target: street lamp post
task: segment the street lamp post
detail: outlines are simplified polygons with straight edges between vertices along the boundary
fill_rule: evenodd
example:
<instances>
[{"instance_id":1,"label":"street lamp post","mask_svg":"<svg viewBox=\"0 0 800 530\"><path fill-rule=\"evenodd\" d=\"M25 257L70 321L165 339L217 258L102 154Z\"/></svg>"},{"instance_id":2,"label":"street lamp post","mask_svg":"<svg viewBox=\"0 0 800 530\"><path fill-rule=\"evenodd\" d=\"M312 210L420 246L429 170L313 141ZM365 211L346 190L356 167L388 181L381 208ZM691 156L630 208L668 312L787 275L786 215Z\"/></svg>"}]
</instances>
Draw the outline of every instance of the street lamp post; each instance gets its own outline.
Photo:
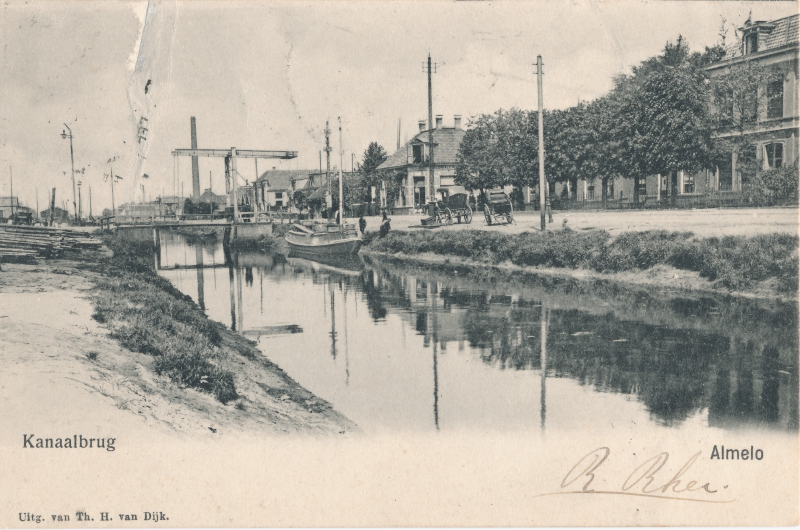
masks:
<instances>
[{"instance_id":1,"label":"street lamp post","mask_svg":"<svg viewBox=\"0 0 800 530\"><path fill-rule=\"evenodd\" d=\"M73 139L73 135L70 127L64 123L65 127L70 132L62 131L62 139L69 138L70 142L71 166L72 172L73 196L73 204L76 224L78 222L77 199L74 164Z\"/></svg>"},{"instance_id":2,"label":"street lamp post","mask_svg":"<svg viewBox=\"0 0 800 530\"><path fill-rule=\"evenodd\" d=\"M115 156L115 157L108 159L107 163L109 164L110 168L109 174L104 174L104 181L107 176L110 180L111 184L112 212L112 216L116 216L115 202L114 193L114 183L115 179L122 179L122 177L115 177L113 170L113 163L119 158Z\"/></svg>"},{"instance_id":3,"label":"street lamp post","mask_svg":"<svg viewBox=\"0 0 800 530\"><path fill-rule=\"evenodd\" d=\"M79 224L82 217L82 206L81 189L82 181L78 181L77 183L78 201L78 216Z\"/></svg>"}]
</instances>

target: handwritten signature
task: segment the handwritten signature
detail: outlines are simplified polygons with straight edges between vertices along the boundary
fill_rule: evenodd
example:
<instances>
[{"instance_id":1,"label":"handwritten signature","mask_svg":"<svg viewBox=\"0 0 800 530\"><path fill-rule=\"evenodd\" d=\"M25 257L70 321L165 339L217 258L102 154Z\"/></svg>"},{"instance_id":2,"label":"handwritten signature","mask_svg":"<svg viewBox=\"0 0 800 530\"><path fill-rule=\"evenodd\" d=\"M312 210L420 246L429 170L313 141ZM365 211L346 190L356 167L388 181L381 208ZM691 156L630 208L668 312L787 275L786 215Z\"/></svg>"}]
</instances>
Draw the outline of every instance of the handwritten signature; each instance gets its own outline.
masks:
<instances>
[{"instance_id":1,"label":"handwritten signature","mask_svg":"<svg viewBox=\"0 0 800 530\"><path fill-rule=\"evenodd\" d=\"M708 481L701 485L697 480L686 481L683 477L700 456L701 452L694 454L674 475L668 482L662 484L663 478L656 476L670 458L668 452L662 452L638 466L626 479L619 490L596 490L592 488L598 470L610 455L610 448L601 447L590 452L576 463L563 479L560 486L565 489L576 483L584 485L580 491L560 491L542 494L537 496L572 494L595 494L640 496L663 499L695 502L726 503L734 502L735 500L718 500L709 496L719 493ZM684 496L693 492L701 493L703 498Z\"/></svg>"}]
</instances>

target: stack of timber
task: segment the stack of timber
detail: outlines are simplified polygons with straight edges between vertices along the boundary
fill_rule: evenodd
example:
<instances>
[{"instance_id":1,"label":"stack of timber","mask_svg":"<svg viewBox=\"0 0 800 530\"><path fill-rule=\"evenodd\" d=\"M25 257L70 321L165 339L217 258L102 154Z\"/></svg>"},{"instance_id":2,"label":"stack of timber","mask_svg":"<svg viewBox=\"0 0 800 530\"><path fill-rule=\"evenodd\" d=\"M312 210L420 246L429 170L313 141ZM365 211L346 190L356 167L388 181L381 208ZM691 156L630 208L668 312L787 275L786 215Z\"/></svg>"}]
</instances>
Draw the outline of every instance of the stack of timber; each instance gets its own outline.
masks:
<instances>
[{"instance_id":1,"label":"stack of timber","mask_svg":"<svg viewBox=\"0 0 800 530\"><path fill-rule=\"evenodd\" d=\"M60 229L0 225L0 263L35 263L36 257L55 258L61 257L66 251L83 249L98 250L102 245L102 241L82 232Z\"/></svg>"}]
</instances>

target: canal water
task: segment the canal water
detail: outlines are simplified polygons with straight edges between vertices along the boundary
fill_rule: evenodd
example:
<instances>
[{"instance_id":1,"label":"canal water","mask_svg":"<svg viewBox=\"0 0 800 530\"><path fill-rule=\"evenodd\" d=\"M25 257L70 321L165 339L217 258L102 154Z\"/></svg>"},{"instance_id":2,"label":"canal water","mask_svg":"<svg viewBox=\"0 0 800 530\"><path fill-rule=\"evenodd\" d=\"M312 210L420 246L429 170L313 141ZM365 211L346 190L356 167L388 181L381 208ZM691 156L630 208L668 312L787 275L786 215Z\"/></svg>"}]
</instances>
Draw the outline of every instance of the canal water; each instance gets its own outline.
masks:
<instances>
[{"instance_id":1,"label":"canal water","mask_svg":"<svg viewBox=\"0 0 800 530\"><path fill-rule=\"evenodd\" d=\"M723 296L689 295L654 289L626 289L610 283L547 279L527 275L424 268L362 259L327 264L256 251L225 253L220 242L190 244L183 236L162 231L156 262L161 274L200 305L209 317L256 341L261 351L299 383L328 402L370 434L403 431L539 431L577 434L599 429L670 429L690 427L703 430L792 432L798 429L798 304L737 299Z\"/></svg>"}]
</instances>

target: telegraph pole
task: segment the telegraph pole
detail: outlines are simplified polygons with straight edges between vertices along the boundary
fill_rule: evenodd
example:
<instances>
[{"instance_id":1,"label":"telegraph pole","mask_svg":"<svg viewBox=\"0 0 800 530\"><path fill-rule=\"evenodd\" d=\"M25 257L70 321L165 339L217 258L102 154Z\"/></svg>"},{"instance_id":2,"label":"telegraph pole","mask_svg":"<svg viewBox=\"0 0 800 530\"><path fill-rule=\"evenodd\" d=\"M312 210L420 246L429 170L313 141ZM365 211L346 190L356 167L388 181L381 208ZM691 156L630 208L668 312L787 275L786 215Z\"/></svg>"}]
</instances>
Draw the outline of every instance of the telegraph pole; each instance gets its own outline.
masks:
<instances>
[{"instance_id":1,"label":"telegraph pole","mask_svg":"<svg viewBox=\"0 0 800 530\"><path fill-rule=\"evenodd\" d=\"M71 166L72 172L73 194L73 203L75 219L76 223L78 222L78 217L76 197L77 193L76 192L75 173L74 166L73 138L73 135L70 127L64 123L64 125L69 132L68 134L64 131L62 131L62 139L69 138L70 142Z\"/></svg>"},{"instance_id":2,"label":"telegraph pole","mask_svg":"<svg viewBox=\"0 0 800 530\"><path fill-rule=\"evenodd\" d=\"M9 167L10 173L10 196L11 216L12 222L13 224L14 213L13 192L13 170L11 166Z\"/></svg>"},{"instance_id":3,"label":"telegraph pole","mask_svg":"<svg viewBox=\"0 0 800 530\"><path fill-rule=\"evenodd\" d=\"M434 198L435 194L434 175L434 153L433 130L432 99L432 74L436 67L435 63L432 65L430 53L428 53L427 66L426 70L428 75L428 130L429 152L429 195L428 199L429 207L429 215L433 217L434 213L435 203Z\"/></svg>"},{"instance_id":4,"label":"telegraph pole","mask_svg":"<svg viewBox=\"0 0 800 530\"><path fill-rule=\"evenodd\" d=\"M545 214L545 199L546 189L545 191L546 182L544 170L543 122L543 109L542 68L543 64L541 55L537 55L537 75L538 97L538 147L539 169L539 190L541 226L541 230L545 231L546 227Z\"/></svg>"}]
</instances>

